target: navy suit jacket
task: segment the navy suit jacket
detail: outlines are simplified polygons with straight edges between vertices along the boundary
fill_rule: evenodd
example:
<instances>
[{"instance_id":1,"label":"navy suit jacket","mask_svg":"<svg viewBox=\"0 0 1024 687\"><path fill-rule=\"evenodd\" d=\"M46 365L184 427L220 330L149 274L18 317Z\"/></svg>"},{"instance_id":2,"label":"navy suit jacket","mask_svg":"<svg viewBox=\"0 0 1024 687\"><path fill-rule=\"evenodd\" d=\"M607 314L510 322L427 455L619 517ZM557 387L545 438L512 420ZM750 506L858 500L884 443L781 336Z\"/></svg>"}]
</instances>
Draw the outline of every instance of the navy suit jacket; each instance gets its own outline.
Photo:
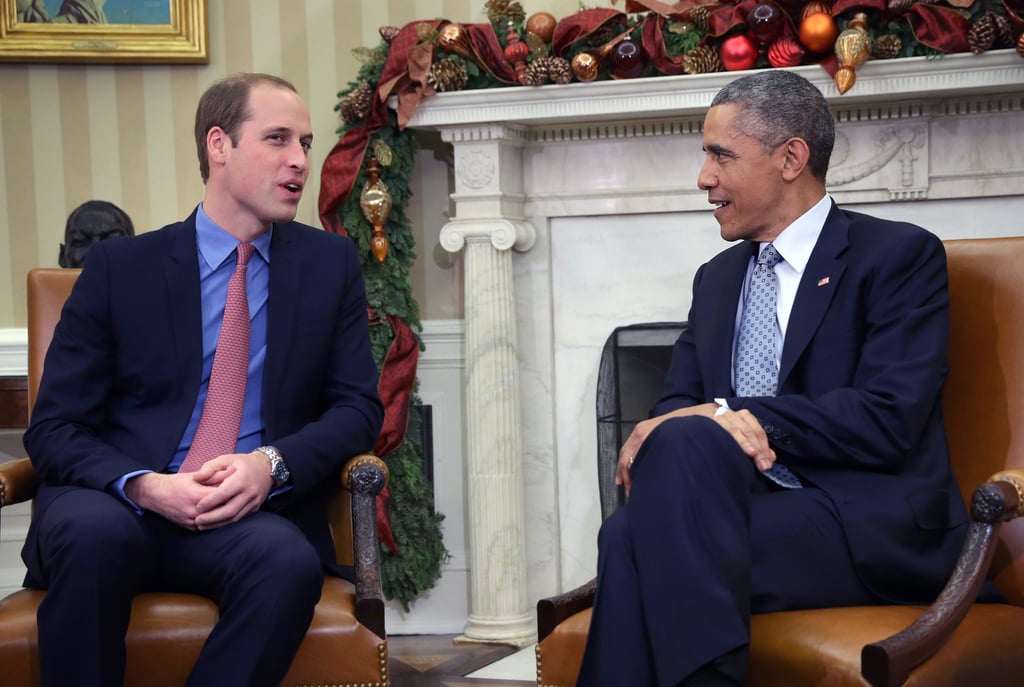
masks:
<instances>
[{"instance_id":1,"label":"navy suit jacket","mask_svg":"<svg viewBox=\"0 0 1024 687\"><path fill-rule=\"evenodd\" d=\"M162 471L173 456L193 410L201 380L202 347L200 290L195 213L186 220L133 238L111 240L95 245L65 305L45 361L44 372L24 444L43 483L35 502L37 521L63 489L73 486L103 490L123 475L140 470ZM335 556L326 515L326 500L345 460L373 448L384 414L377 392L378 372L370 350L364 286L353 241L294 222L275 226L271 243L266 352L262 398L263 442L279 447L292 474L292 490L268 501L264 508L282 513L302 529L326 564L334 565ZM24 554L31 582L36 541L30 528Z\"/></svg>"},{"instance_id":2,"label":"navy suit jacket","mask_svg":"<svg viewBox=\"0 0 1024 687\"><path fill-rule=\"evenodd\" d=\"M858 574L875 594L897 603L932 600L953 569L966 532L967 515L951 468L942 417L941 390L946 376L949 317L948 280L944 248L937 237L914 225L886 221L833 206L798 287L781 355L778 396L739 399L731 388L732 345L738 302L749 259L756 247L747 242L731 247L700 268L696 276L688 327L676 343L664 394L651 415L724 397L732 410L749 409L762 424L779 459L830 496L840 516Z\"/></svg>"}]
</instances>

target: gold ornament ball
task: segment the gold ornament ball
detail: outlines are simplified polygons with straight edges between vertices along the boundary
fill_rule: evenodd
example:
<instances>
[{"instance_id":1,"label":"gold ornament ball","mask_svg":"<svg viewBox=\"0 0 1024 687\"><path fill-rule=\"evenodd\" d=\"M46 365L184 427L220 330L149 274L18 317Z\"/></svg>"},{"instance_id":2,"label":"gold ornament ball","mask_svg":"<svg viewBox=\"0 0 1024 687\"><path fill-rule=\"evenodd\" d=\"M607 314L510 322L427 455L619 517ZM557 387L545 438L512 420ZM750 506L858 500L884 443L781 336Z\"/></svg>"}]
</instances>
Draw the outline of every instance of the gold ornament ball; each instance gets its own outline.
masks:
<instances>
[{"instance_id":1,"label":"gold ornament ball","mask_svg":"<svg viewBox=\"0 0 1024 687\"><path fill-rule=\"evenodd\" d=\"M832 16L826 13L820 12L808 15L801 22L798 33L800 42L811 51L817 53L824 53L829 52L833 49L838 33L838 28Z\"/></svg>"},{"instance_id":2,"label":"gold ornament ball","mask_svg":"<svg viewBox=\"0 0 1024 687\"><path fill-rule=\"evenodd\" d=\"M535 34L539 37L546 43L550 43L557 25L557 20L552 13L544 12L537 12L528 17L525 27L526 31Z\"/></svg>"},{"instance_id":3,"label":"gold ornament ball","mask_svg":"<svg viewBox=\"0 0 1024 687\"><path fill-rule=\"evenodd\" d=\"M575 76L581 81L592 81L597 78L599 70L599 63L597 59L593 54L586 52L580 52L572 59L571 68Z\"/></svg>"},{"instance_id":4,"label":"gold ornament ball","mask_svg":"<svg viewBox=\"0 0 1024 687\"><path fill-rule=\"evenodd\" d=\"M442 28L438 35L437 43L440 48L446 52L464 57L469 57L471 53L468 44L468 36L465 29L462 25L454 23L449 23Z\"/></svg>"}]
</instances>

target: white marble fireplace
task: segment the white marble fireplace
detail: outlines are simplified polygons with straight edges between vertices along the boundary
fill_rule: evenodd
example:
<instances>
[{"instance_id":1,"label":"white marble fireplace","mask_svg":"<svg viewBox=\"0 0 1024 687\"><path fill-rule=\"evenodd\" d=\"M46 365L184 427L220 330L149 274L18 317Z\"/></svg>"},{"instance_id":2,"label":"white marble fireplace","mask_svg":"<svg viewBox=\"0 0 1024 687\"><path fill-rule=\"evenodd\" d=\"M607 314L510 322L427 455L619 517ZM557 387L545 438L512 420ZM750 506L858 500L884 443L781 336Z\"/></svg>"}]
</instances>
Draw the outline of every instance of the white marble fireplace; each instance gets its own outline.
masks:
<instances>
[{"instance_id":1,"label":"white marble fireplace","mask_svg":"<svg viewBox=\"0 0 1024 687\"><path fill-rule=\"evenodd\" d=\"M614 327L628 323L686 319L691 279L698 265L725 246L696 179L701 160L701 118L715 92L737 73L439 94L422 102L410 126L438 130L453 149L455 214L440 236L446 250L463 254L465 281L465 514L468 533L469 615L464 634L469 640L529 642L533 633L532 610L537 599L582 583L594 575L600 514L596 483L595 384L601 347ZM868 63L859 69L854 89L841 96L826 73L816 65L796 69L819 86L833 107L840 126L828 187L839 202L873 214L917 222L945 238L1024 234L1024 59L1011 50L984 54Z\"/></svg>"}]
</instances>

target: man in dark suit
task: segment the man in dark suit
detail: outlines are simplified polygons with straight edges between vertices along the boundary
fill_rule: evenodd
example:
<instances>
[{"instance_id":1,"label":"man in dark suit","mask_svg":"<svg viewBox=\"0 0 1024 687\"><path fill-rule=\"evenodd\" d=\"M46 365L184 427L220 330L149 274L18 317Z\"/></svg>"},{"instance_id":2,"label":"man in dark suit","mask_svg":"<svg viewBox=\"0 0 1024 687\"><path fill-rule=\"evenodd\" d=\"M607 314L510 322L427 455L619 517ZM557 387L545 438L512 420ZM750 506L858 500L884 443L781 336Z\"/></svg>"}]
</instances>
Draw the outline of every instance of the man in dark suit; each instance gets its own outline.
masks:
<instances>
[{"instance_id":1,"label":"man in dark suit","mask_svg":"<svg viewBox=\"0 0 1024 687\"><path fill-rule=\"evenodd\" d=\"M715 95L702 132L705 160L697 182L707 192L725 240L742 242L719 254L697 271L687 329L676 343L663 397L621 448L617 478L629 490L630 500L603 524L599 538L598 588L579 685L742 685L747 681L750 612L849 605L931 601L953 568L966 531L966 514L950 467L939 394L946 375L948 304L946 262L941 241L921 228L839 209L825 191L825 176L834 141L834 122L826 100L810 82L785 70L765 70L732 82ZM763 337L748 336L748 323L764 310L763 284L773 284ZM760 343L767 362L753 377L769 386L749 386L751 340ZM776 465L783 465L797 481L788 483Z\"/></svg>"},{"instance_id":2,"label":"man in dark suit","mask_svg":"<svg viewBox=\"0 0 1024 687\"><path fill-rule=\"evenodd\" d=\"M137 237L106 241L94 245L54 333L25 445L42 480L23 554L28 570L26 584L49 590L38 612L41 678L44 685L120 685L125 669L124 639L133 595L145 590L180 591L208 596L219 605L219 620L191 673L190 686L279 685L310 623L326 570L337 566L326 517L327 495L345 459L373 448L383 417L367 326L365 292L353 242L293 221L308 174L312 132L307 108L290 83L270 75L240 74L215 83L201 98L196 116L196 139L206 194L189 219ZM249 254L243 299L249 306L248 354L241 361L239 386L245 388L235 432L226 421L208 424L228 445L196 469L182 467L212 402L219 336L228 330L225 301L238 256Z\"/></svg>"}]
</instances>

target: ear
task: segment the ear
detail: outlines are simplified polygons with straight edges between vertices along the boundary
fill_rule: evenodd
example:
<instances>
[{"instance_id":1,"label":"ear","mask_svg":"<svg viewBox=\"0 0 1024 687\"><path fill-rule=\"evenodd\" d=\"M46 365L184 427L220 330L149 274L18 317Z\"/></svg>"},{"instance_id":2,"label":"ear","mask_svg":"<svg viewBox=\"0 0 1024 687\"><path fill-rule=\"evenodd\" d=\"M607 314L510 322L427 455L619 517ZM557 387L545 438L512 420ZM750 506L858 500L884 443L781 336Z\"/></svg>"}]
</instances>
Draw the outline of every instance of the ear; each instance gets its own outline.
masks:
<instances>
[{"instance_id":1,"label":"ear","mask_svg":"<svg viewBox=\"0 0 1024 687\"><path fill-rule=\"evenodd\" d=\"M222 165L226 159L227 151L231 144L230 138L222 128L216 126L211 128L207 132L206 138L207 154L210 165Z\"/></svg>"},{"instance_id":2,"label":"ear","mask_svg":"<svg viewBox=\"0 0 1024 687\"><path fill-rule=\"evenodd\" d=\"M786 141L781 148L784 156L783 163L783 177L788 181L792 181L801 175L806 168L809 158L810 150L805 140L795 137Z\"/></svg>"}]
</instances>

